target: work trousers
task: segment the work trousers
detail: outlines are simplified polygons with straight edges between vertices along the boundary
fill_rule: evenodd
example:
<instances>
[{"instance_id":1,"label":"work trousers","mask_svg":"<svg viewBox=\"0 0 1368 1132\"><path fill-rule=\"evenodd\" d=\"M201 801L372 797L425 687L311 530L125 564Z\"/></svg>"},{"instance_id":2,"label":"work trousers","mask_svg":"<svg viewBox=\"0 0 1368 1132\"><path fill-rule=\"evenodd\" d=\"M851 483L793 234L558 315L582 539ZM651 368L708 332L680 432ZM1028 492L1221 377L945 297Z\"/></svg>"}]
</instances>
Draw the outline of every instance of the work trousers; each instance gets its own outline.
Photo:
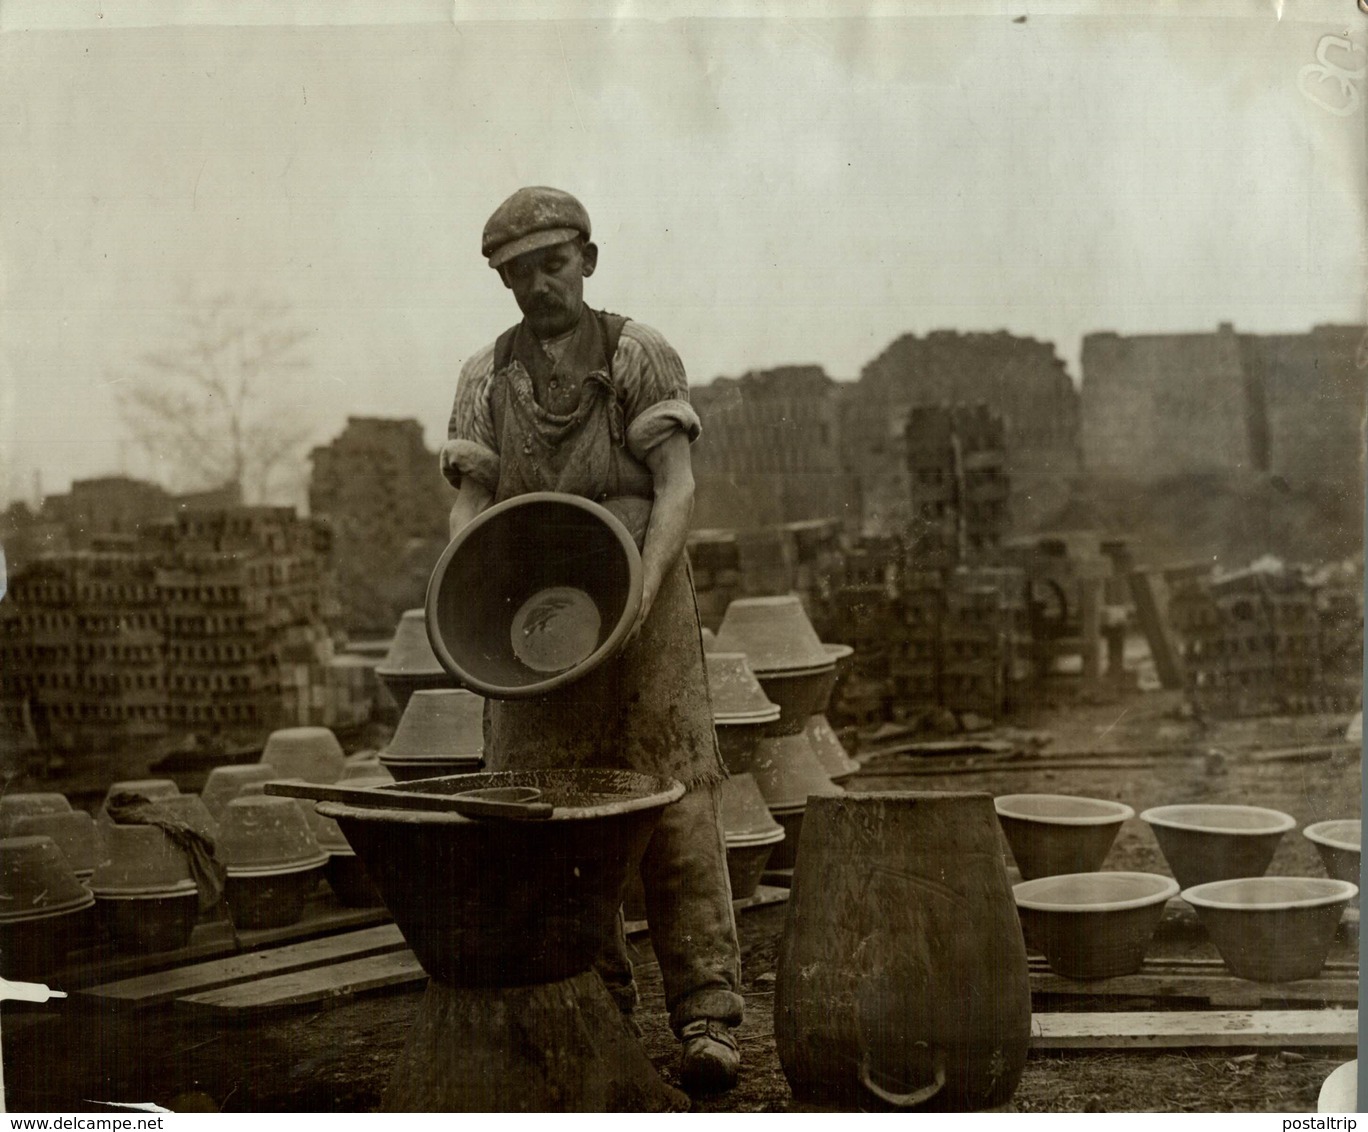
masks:
<instances>
[{"instance_id":1,"label":"work trousers","mask_svg":"<svg viewBox=\"0 0 1368 1132\"><path fill-rule=\"evenodd\" d=\"M740 959L719 804L720 784L704 783L689 789L679 801L665 807L640 864L651 941L661 968L671 1028L678 1034L689 1022L711 1018L736 1027L742 1020L744 1000L740 994ZM630 1014L637 1002L637 993L620 914L614 939L607 941L595 965L621 1010Z\"/></svg>"}]
</instances>

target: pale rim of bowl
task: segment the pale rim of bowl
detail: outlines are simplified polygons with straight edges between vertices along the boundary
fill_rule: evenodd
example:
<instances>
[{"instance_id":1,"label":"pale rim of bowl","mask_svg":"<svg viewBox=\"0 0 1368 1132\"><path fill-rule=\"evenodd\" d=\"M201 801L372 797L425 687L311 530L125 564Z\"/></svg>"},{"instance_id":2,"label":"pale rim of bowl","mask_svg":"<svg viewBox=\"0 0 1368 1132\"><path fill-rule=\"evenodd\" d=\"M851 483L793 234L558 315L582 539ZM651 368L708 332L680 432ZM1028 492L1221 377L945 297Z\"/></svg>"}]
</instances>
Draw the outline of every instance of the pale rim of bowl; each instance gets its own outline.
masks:
<instances>
[{"instance_id":1,"label":"pale rim of bowl","mask_svg":"<svg viewBox=\"0 0 1368 1132\"><path fill-rule=\"evenodd\" d=\"M1209 882L1183 890L1181 898L1194 907L1236 912L1263 912L1313 908L1346 903L1359 893L1358 887L1350 882L1327 878L1276 876L1236 878ZM1220 899L1216 893L1233 885L1254 882L1272 882L1275 889L1279 881L1294 881L1321 889L1323 895L1284 900L1272 900L1255 904L1234 902Z\"/></svg>"},{"instance_id":2,"label":"pale rim of bowl","mask_svg":"<svg viewBox=\"0 0 1368 1132\"><path fill-rule=\"evenodd\" d=\"M1174 879L1159 874L1125 871L1064 874L1023 881L1013 886L1013 896L1018 907L1040 912L1094 914L1131 910L1166 902L1179 894L1179 885ZM1073 877L1139 879L1155 882L1155 892L1127 899L1081 904L1032 899L1028 891L1023 897L1021 889L1044 888Z\"/></svg>"},{"instance_id":3,"label":"pale rim of bowl","mask_svg":"<svg viewBox=\"0 0 1368 1132\"><path fill-rule=\"evenodd\" d=\"M1043 824L1075 826L1090 826L1116 824L1135 817L1135 810L1125 803L1083 796L1037 793L1020 793L994 797L994 808L999 816L1022 821L1037 822ZM1005 805L1021 799L1062 799L1074 802L1093 803L1113 808L1111 813L1088 815L1051 815L1014 812Z\"/></svg>"},{"instance_id":4,"label":"pale rim of bowl","mask_svg":"<svg viewBox=\"0 0 1368 1132\"><path fill-rule=\"evenodd\" d=\"M1332 819L1311 824L1304 828L1302 832L1305 837L1314 843L1335 849L1361 855L1361 841L1357 843L1339 838L1328 832L1327 828L1346 824L1361 825L1357 819Z\"/></svg>"},{"instance_id":5,"label":"pale rim of bowl","mask_svg":"<svg viewBox=\"0 0 1368 1132\"><path fill-rule=\"evenodd\" d=\"M1231 836L1266 836L1285 833L1296 828L1296 820L1284 812L1262 807L1233 804L1207 803L1178 803L1147 809L1139 815L1141 820L1150 824L1190 832L1216 834ZM1215 823L1200 824L1183 820L1171 812L1180 810L1197 810L1214 811L1214 816L1218 817L1224 813L1240 812L1268 816L1272 823L1264 828L1236 828Z\"/></svg>"}]
</instances>

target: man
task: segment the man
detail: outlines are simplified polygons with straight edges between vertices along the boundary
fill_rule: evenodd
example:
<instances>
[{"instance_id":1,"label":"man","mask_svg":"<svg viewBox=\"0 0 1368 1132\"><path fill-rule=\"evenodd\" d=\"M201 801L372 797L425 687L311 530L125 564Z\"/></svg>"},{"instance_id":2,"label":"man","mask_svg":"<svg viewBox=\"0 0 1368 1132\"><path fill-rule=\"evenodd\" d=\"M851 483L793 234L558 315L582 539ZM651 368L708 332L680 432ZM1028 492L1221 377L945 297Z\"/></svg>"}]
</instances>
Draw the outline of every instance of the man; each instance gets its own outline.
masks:
<instances>
[{"instance_id":1,"label":"man","mask_svg":"<svg viewBox=\"0 0 1368 1132\"><path fill-rule=\"evenodd\" d=\"M688 787L684 798L665 810L640 865L653 944L660 961L672 1028L682 1042L681 1080L689 1092L715 1092L735 1085L740 1057L731 1029L741 1022L740 965L717 792L725 773L713 732L698 617L685 549L694 491L689 444L700 434L682 363L664 338L647 326L585 306L582 285L598 264L588 214L577 199L555 188L522 188L498 207L483 230L482 251L516 300L524 319L467 362L460 375L441 467L458 492L450 520L452 537L488 505L524 493L551 489L599 500L625 522L642 551L643 588L640 614L624 651L589 676L538 701L490 702L486 765L493 770L539 767L615 767L678 778ZM606 944L596 966L623 1013L629 1018L638 1000L621 928Z\"/></svg>"}]
</instances>

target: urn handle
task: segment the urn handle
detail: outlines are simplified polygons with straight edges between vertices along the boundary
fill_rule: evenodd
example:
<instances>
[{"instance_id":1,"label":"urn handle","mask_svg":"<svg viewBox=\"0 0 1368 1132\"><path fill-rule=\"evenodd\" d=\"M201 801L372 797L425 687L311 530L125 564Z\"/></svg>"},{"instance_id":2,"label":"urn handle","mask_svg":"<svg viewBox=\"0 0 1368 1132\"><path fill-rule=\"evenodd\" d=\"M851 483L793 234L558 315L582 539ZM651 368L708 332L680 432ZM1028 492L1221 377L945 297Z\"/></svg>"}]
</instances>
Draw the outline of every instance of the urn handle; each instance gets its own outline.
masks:
<instances>
[{"instance_id":1,"label":"urn handle","mask_svg":"<svg viewBox=\"0 0 1368 1132\"><path fill-rule=\"evenodd\" d=\"M934 1082L909 1093L896 1093L888 1091L874 1082L871 1075L870 1056L867 1050L862 1053L859 1068L859 1080L868 1091L885 1103L896 1108L911 1108L924 1104L935 1096L945 1085L946 1075L943 1050L937 1049L934 1054Z\"/></svg>"}]
</instances>

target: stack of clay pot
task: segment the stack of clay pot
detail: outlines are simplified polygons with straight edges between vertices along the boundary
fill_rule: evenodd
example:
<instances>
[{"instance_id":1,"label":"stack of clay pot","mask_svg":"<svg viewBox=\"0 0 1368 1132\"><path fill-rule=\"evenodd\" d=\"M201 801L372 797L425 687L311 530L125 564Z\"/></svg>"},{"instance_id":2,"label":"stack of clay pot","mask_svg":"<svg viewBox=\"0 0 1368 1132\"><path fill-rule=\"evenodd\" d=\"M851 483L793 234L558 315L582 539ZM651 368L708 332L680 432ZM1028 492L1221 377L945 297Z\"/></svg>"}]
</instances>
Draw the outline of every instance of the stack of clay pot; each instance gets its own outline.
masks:
<instances>
[{"instance_id":1,"label":"stack of clay pot","mask_svg":"<svg viewBox=\"0 0 1368 1132\"><path fill-rule=\"evenodd\" d=\"M77 877L53 839L46 836L14 836L0 839L0 977L24 981L45 979L51 975L69 951L85 943L90 933L90 909L96 899Z\"/></svg>"},{"instance_id":2,"label":"stack of clay pot","mask_svg":"<svg viewBox=\"0 0 1368 1132\"><path fill-rule=\"evenodd\" d=\"M480 770L483 762L483 721L484 699L467 689L418 689L411 696L388 748L379 755L379 763L400 782L449 775L474 773Z\"/></svg>"},{"instance_id":3,"label":"stack of clay pot","mask_svg":"<svg viewBox=\"0 0 1368 1132\"><path fill-rule=\"evenodd\" d=\"M103 847L99 830L91 815L83 810L68 810L60 812L39 813L13 818L6 835L15 837L44 836L52 839L79 880L88 881L103 857Z\"/></svg>"},{"instance_id":4,"label":"stack of clay pot","mask_svg":"<svg viewBox=\"0 0 1368 1132\"><path fill-rule=\"evenodd\" d=\"M158 826L139 824L117 824L107 819L101 822L105 852L90 881L103 933L122 949L135 952L168 951L187 945L199 914L198 889L191 875L188 858Z\"/></svg>"},{"instance_id":5,"label":"stack of clay pot","mask_svg":"<svg viewBox=\"0 0 1368 1132\"><path fill-rule=\"evenodd\" d=\"M779 718L769 725L757 745L749 766L772 814L785 831L785 839L775 847L769 862L771 868L791 868L795 860L802 819L809 797L843 793L823 769L805 729L809 718L824 711L836 678L836 657L820 642L796 594L738 599L730 603L717 634L715 652L743 652L767 698L781 709Z\"/></svg>"},{"instance_id":6,"label":"stack of clay pot","mask_svg":"<svg viewBox=\"0 0 1368 1132\"><path fill-rule=\"evenodd\" d=\"M405 611L398 624L387 654L374 671L397 705L401 713L406 710L411 696L416 690L451 688L455 683L454 679L443 669L432 648L427 633L425 612L422 608Z\"/></svg>"},{"instance_id":7,"label":"stack of clay pot","mask_svg":"<svg viewBox=\"0 0 1368 1132\"><path fill-rule=\"evenodd\" d=\"M282 927L298 922L302 918L307 898L313 892L329 856L320 848L302 808L287 796L238 796L224 807L220 824L219 857L227 871L225 898L234 925L242 930Z\"/></svg>"}]
</instances>

